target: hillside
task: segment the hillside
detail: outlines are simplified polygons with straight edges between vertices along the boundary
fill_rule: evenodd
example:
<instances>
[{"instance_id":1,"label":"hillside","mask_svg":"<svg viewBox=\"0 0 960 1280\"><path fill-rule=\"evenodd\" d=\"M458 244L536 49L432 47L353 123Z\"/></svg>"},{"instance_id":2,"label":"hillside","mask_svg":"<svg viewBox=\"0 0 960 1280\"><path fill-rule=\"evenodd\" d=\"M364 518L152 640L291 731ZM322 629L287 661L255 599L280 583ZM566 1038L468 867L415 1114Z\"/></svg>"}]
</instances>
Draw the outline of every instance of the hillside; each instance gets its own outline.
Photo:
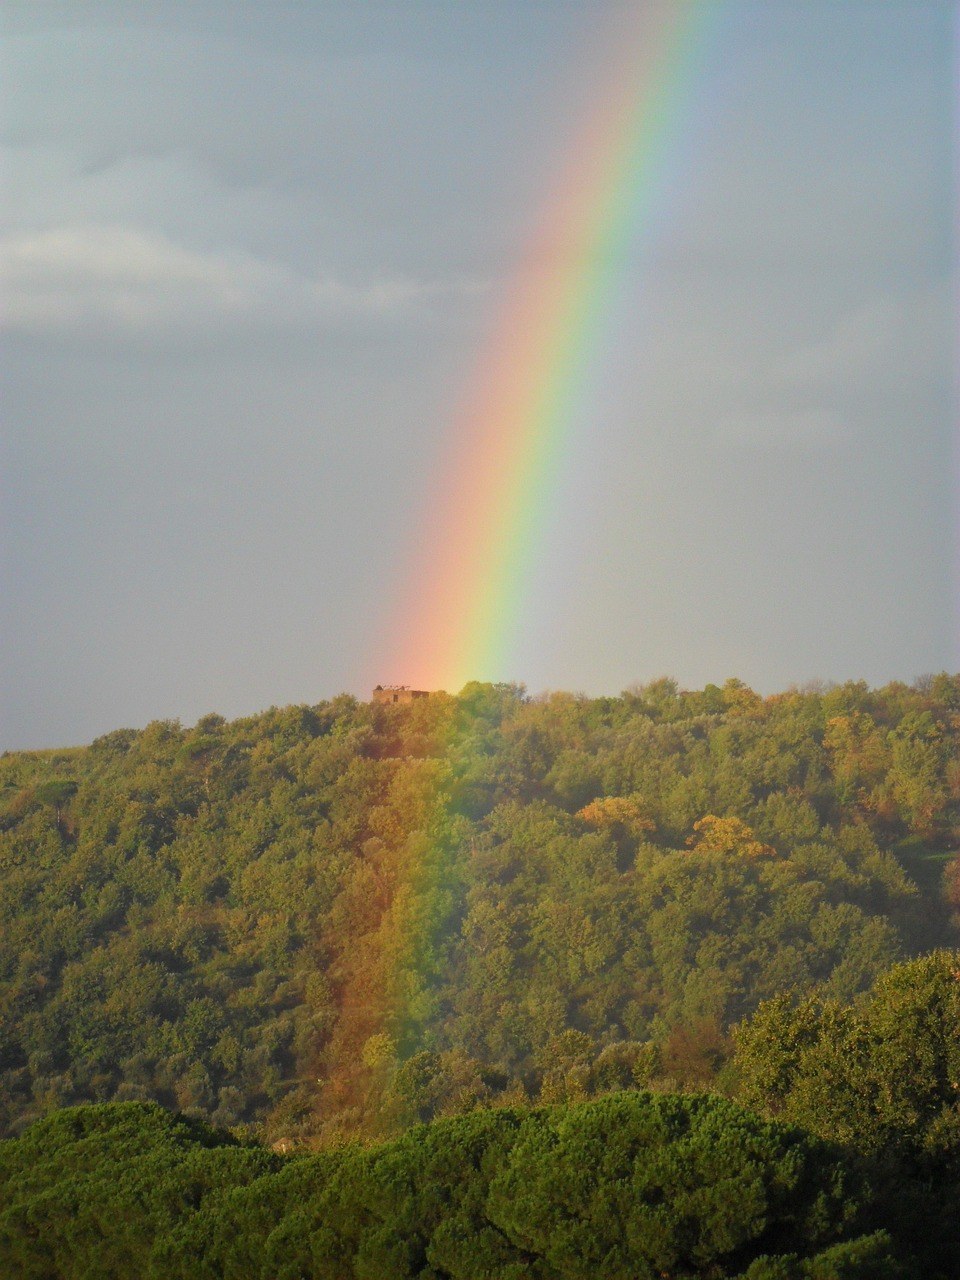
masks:
<instances>
[{"instance_id":1,"label":"hillside","mask_svg":"<svg viewBox=\"0 0 960 1280\"><path fill-rule=\"evenodd\" d=\"M412 1123L488 1105L573 1102L620 1087L721 1087L733 1080L731 1028L781 992L850 1009L892 963L958 941L950 912L960 910L960 677L943 676L872 691L861 683L760 697L738 681L685 693L667 680L608 699L559 694L529 700L518 686L474 685L399 708L341 698L230 722L209 715L190 729L169 721L109 734L81 749L4 755L0 767L0 1120L7 1134L66 1104L147 1101L285 1145L324 1145L346 1136L390 1137Z\"/></svg>"}]
</instances>

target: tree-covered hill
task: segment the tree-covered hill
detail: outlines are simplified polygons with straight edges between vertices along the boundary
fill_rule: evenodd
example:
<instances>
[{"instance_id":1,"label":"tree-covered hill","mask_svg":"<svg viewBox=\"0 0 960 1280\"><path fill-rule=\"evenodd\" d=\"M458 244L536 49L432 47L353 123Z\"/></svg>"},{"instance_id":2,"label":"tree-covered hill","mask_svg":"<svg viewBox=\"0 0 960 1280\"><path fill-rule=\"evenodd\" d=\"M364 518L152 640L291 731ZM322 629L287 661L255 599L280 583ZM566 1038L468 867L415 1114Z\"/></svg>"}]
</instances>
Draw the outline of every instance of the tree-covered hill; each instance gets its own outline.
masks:
<instances>
[{"instance_id":1,"label":"tree-covered hill","mask_svg":"<svg viewBox=\"0 0 960 1280\"><path fill-rule=\"evenodd\" d=\"M941 676L873 691L861 683L760 697L738 681L683 693L669 680L599 700L562 693L529 700L518 686L477 685L396 708L343 698L231 722L209 715L189 730L169 721L109 734L83 749L6 755L0 759L0 1122L8 1133L65 1104L151 1100L221 1126L250 1126L273 1142L330 1143L343 1134L392 1135L411 1123L491 1104L572 1101L635 1085L703 1087L731 1072L731 1027L782 992L848 1010L892 962L957 940L950 913L960 911L960 677Z\"/></svg>"}]
</instances>

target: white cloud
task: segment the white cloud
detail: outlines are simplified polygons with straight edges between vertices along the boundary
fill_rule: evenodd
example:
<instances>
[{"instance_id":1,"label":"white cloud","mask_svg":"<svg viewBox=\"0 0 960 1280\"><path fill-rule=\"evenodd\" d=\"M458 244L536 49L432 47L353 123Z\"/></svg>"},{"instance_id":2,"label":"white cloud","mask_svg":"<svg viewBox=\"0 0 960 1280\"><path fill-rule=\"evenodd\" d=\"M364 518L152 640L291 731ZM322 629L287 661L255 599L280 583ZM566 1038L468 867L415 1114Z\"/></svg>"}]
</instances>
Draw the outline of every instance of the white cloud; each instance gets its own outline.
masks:
<instances>
[{"instance_id":1,"label":"white cloud","mask_svg":"<svg viewBox=\"0 0 960 1280\"><path fill-rule=\"evenodd\" d=\"M264 328L359 317L386 318L444 294L474 292L482 287L471 281L433 282L397 277L350 284L331 277L306 277L277 262L232 249L203 252L130 226L64 226L0 239L0 280L2 284L4 328L33 333L71 333L90 326L122 335L194 332L212 324L219 327Z\"/></svg>"}]
</instances>

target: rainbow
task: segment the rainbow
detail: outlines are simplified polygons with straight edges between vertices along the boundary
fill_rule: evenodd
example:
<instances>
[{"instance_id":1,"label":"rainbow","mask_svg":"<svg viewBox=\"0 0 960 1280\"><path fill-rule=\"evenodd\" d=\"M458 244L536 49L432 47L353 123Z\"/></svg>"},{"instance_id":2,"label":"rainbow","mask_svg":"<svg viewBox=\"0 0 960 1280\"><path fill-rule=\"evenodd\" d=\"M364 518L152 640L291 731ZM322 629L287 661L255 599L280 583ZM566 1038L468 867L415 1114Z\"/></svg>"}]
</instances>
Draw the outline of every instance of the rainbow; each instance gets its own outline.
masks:
<instances>
[{"instance_id":1,"label":"rainbow","mask_svg":"<svg viewBox=\"0 0 960 1280\"><path fill-rule=\"evenodd\" d=\"M436 484L409 578L390 630L390 655L382 668L389 677L425 688L457 690L469 679L506 680L524 600L545 524L556 507L563 465L585 418L584 391L613 316L625 260L651 226L661 186L720 7L716 0L632 5L613 34L616 53L605 61L602 94L570 147L570 160L509 289L493 334L450 431L456 445Z\"/></svg>"},{"instance_id":2,"label":"rainbow","mask_svg":"<svg viewBox=\"0 0 960 1280\"><path fill-rule=\"evenodd\" d=\"M389 654L377 676L431 690L457 690L469 680L504 680L543 527L557 504L561 471L585 416L584 393L610 324L626 259L652 222L659 192L719 4L713 0L632 5L610 41L616 52L604 59L595 109L573 141L569 171L562 176L508 290L492 336L450 431L456 444L427 505L429 518L390 629ZM431 1017L431 980L442 966L449 923L459 894L450 850L456 842L456 821L447 808L452 774L471 729L463 699L431 698L408 709L433 742L428 755L398 758L410 826L387 843L371 842L363 854L372 911L365 932L335 957L329 972L339 1015L320 1081L319 1113L336 1126L351 1116L374 1128L383 1121L381 1087L391 1068L419 1046Z\"/></svg>"}]
</instances>

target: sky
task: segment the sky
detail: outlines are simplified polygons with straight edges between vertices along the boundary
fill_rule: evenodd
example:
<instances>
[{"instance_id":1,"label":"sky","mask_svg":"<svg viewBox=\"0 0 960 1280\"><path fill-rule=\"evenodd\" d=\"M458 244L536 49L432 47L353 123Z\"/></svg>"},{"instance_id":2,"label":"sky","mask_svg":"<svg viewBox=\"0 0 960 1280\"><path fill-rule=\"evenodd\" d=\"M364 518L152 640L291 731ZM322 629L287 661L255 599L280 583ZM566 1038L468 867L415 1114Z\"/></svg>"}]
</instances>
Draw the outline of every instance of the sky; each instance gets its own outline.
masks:
<instances>
[{"instance_id":1,"label":"sky","mask_svg":"<svg viewBox=\"0 0 960 1280\"><path fill-rule=\"evenodd\" d=\"M623 6L604 0L217 2L86 3L3 0L0 64L0 750L78 744L117 727L218 712L229 717L399 681L398 587L443 532L431 518L432 495L454 447L460 405L558 172L569 166L578 126L604 89L601 49ZM730 3L722 4L675 125L654 206L625 257L590 387L550 494L509 652L475 677L602 694L669 674L690 689L735 675L765 694L813 680L906 680L959 665L955 5L943 3Z\"/></svg>"}]
</instances>

